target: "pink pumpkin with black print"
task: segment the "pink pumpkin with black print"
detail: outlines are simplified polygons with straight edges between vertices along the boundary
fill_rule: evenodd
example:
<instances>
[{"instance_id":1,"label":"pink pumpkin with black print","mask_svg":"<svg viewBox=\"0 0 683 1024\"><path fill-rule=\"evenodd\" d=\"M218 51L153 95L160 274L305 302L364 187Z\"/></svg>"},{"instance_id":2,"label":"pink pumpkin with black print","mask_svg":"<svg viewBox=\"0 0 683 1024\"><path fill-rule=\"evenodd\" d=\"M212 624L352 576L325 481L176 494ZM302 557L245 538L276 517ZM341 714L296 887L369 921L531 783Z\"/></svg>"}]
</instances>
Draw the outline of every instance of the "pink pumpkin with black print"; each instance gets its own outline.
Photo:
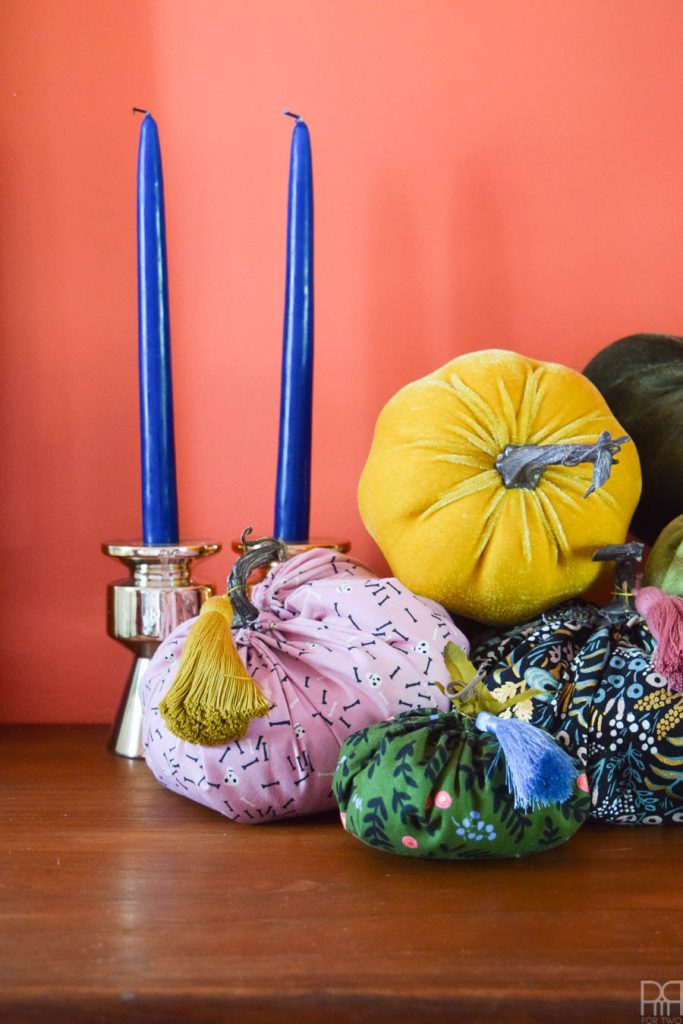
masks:
<instances>
[{"instance_id":1,"label":"pink pumpkin with black print","mask_svg":"<svg viewBox=\"0 0 683 1024\"><path fill-rule=\"evenodd\" d=\"M167 788L214 809L238 823L258 823L335 808L332 781L342 743L355 731L406 710L428 707L447 708L450 703L437 684L444 686L450 681L441 653L449 639L467 650L467 641L441 606L413 594L395 579L379 579L352 558L322 549L312 549L276 566L251 594L257 617L233 633L238 654L269 706L267 714L253 719L244 736L211 747L188 742L173 735L158 708L173 684L189 630L195 620L183 623L163 642L152 661L142 685L145 760L159 781Z\"/></svg>"}]
</instances>

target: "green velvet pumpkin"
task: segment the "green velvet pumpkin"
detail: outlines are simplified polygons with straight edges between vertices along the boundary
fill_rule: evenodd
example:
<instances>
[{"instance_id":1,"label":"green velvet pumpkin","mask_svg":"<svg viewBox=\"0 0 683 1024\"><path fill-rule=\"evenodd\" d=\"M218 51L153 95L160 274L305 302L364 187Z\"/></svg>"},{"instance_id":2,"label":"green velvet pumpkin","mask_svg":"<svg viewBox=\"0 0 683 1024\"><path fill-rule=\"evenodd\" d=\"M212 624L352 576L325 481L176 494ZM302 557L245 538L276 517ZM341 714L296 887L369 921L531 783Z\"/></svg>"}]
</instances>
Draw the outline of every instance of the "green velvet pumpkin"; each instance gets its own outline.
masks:
<instances>
[{"instance_id":1,"label":"green velvet pumpkin","mask_svg":"<svg viewBox=\"0 0 683 1024\"><path fill-rule=\"evenodd\" d=\"M683 510L683 337L658 334L639 334L623 338L607 346L590 361L583 372L599 389L617 420L632 438L640 454L643 480L641 497L632 522L632 531L642 540L651 544L669 521Z\"/></svg>"}]
</instances>

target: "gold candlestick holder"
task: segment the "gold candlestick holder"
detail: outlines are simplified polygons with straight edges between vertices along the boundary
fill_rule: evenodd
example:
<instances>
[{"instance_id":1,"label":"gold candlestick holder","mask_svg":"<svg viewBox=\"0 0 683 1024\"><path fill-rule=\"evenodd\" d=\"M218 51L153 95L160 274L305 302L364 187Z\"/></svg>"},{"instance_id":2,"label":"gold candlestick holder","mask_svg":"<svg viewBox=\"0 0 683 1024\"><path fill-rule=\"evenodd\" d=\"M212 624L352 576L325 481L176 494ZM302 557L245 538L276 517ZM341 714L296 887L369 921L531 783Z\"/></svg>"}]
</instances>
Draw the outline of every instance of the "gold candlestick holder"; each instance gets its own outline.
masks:
<instances>
[{"instance_id":1,"label":"gold candlestick holder","mask_svg":"<svg viewBox=\"0 0 683 1024\"><path fill-rule=\"evenodd\" d=\"M134 662L124 690L109 742L109 750L116 755L133 759L143 757L142 730L142 712L139 696L139 685L159 644L180 623L198 614L203 603L216 590L212 584L200 583L191 578L191 564L194 559L211 556L220 550L221 544L208 542L185 542L173 545L145 545L141 542L104 542L100 548L106 554L120 559L129 571L129 577L112 582L107 589L107 634L131 649L134 655Z\"/></svg>"}]
</instances>

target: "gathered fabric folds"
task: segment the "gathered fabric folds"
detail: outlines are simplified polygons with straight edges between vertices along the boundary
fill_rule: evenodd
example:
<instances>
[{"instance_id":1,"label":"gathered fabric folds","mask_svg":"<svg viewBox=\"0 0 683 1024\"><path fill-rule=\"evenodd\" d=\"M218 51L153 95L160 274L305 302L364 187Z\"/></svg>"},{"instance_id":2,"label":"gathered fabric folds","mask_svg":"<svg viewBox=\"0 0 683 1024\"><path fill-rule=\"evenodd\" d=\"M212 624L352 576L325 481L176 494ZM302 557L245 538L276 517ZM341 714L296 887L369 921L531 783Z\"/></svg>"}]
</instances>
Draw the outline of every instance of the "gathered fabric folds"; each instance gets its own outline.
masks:
<instances>
[{"instance_id":1,"label":"gathered fabric folds","mask_svg":"<svg viewBox=\"0 0 683 1024\"><path fill-rule=\"evenodd\" d=\"M163 642L153 658L141 688L144 719L144 753L147 764L164 787L212 808L239 823L257 823L334 808L332 780L342 742L356 730L409 709L447 707L448 700L436 684L447 684L449 677L440 654L449 640L467 649L467 642L443 608L428 599L416 597L395 579L380 579L350 557L315 548L275 567L250 597L259 615L250 625L233 633L239 656L270 707L266 714L253 720L244 736L216 746L205 746L181 740L170 731L159 711L159 704L172 686L187 635L195 620L183 623Z\"/></svg>"},{"instance_id":2,"label":"gathered fabric folds","mask_svg":"<svg viewBox=\"0 0 683 1024\"><path fill-rule=\"evenodd\" d=\"M474 646L470 656L490 690L499 701L535 689L536 695L520 701L505 712L505 716L522 718L551 732L586 770L590 789L592 819L608 823L625 824L683 824L683 694L669 689L666 677L656 671L652 663L657 645L644 619L630 608L614 618L597 606L581 601L571 601L554 608L522 626L482 637Z\"/></svg>"}]
</instances>

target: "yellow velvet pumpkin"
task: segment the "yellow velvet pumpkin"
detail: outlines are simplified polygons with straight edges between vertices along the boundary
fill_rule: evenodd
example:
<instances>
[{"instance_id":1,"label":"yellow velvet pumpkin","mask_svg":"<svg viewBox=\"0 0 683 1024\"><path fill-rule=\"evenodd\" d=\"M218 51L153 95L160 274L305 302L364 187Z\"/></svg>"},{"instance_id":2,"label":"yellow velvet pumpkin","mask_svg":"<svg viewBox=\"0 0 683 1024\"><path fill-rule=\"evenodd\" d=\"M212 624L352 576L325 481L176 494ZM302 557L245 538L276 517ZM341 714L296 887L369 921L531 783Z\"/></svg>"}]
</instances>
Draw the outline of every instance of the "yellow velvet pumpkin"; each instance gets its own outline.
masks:
<instances>
[{"instance_id":1,"label":"yellow velvet pumpkin","mask_svg":"<svg viewBox=\"0 0 683 1024\"><path fill-rule=\"evenodd\" d=\"M381 412L359 487L359 504L362 521L383 552L396 576L413 591L439 601L452 611L487 623L517 623L560 601L583 593L606 568L591 559L596 548L623 541L641 491L639 457L594 385L577 371L503 350L487 350L464 355L399 391ZM588 462L539 466L554 445L566 446L567 462L577 461L584 445ZM524 472L505 482L507 461L519 458L530 463ZM599 463L608 473L597 480Z\"/></svg>"}]
</instances>

